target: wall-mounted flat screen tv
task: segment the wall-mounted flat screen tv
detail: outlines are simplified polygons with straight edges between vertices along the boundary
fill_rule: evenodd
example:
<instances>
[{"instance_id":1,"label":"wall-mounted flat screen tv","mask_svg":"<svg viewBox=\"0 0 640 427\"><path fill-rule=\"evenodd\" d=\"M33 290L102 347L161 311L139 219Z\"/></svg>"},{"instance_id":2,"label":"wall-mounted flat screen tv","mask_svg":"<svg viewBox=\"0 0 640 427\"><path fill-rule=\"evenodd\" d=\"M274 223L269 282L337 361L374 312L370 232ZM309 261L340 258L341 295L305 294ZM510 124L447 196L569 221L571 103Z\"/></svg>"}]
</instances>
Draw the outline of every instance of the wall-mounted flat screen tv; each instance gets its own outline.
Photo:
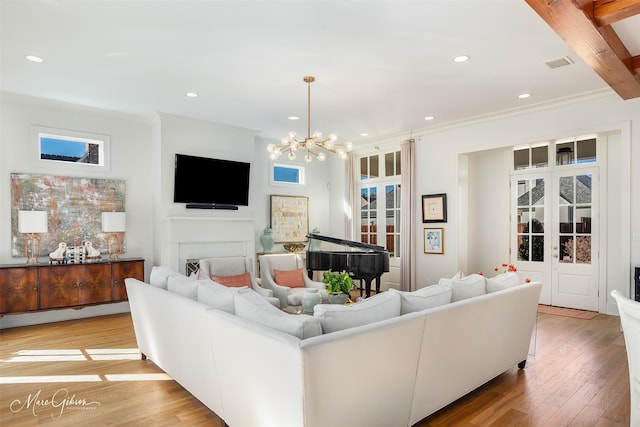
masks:
<instances>
[{"instance_id":1,"label":"wall-mounted flat screen tv","mask_svg":"<svg viewBox=\"0 0 640 427\"><path fill-rule=\"evenodd\" d=\"M249 196L250 164L243 162L193 156L181 154L175 154L174 203L187 203L189 207L199 207L194 205L209 205L248 206Z\"/></svg>"}]
</instances>

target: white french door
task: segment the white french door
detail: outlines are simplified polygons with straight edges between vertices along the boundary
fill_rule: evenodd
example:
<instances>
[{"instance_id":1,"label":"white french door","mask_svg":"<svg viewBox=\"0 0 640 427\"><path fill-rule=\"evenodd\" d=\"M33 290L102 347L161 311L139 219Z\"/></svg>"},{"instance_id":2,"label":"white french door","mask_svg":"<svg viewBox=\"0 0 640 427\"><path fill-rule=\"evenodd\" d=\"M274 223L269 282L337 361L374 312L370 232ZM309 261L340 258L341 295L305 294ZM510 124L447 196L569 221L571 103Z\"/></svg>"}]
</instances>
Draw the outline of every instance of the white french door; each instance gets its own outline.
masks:
<instances>
[{"instance_id":1,"label":"white french door","mask_svg":"<svg viewBox=\"0 0 640 427\"><path fill-rule=\"evenodd\" d=\"M598 190L598 168L575 166L558 168L552 172L519 174L512 177L512 224L511 253L521 277L527 277L533 280L539 280L544 284L539 303L588 310L598 311L598 209L599 205Z\"/></svg>"}]
</instances>

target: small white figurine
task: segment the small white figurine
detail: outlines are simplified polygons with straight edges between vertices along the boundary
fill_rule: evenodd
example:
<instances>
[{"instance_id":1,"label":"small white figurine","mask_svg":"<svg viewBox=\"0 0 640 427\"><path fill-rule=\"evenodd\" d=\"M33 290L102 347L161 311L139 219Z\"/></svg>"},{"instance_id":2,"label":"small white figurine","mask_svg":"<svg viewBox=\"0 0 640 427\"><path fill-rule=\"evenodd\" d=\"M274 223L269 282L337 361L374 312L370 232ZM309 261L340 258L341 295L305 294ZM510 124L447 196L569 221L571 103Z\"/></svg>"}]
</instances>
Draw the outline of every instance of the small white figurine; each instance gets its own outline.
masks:
<instances>
[{"instance_id":1,"label":"small white figurine","mask_svg":"<svg viewBox=\"0 0 640 427\"><path fill-rule=\"evenodd\" d=\"M67 246L65 242L60 242L57 249L50 253L49 256L51 261L64 262L66 261L66 252Z\"/></svg>"},{"instance_id":2,"label":"small white figurine","mask_svg":"<svg viewBox=\"0 0 640 427\"><path fill-rule=\"evenodd\" d=\"M88 258L100 258L100 251L96 249L92 246L92 242L88 241L84 241L84 246L87 259Z\"/></svg>"}]
</instances>

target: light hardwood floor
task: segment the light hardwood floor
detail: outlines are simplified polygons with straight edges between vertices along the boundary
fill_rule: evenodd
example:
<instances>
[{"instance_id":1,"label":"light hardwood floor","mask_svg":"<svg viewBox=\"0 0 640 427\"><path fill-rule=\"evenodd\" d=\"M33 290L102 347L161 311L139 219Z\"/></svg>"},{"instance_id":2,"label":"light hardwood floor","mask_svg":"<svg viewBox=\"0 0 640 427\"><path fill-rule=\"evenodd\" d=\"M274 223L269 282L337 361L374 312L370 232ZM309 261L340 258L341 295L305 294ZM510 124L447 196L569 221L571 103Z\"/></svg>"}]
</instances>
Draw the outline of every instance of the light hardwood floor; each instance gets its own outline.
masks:
<instances>
[{"instance_id":1,"label":"light hardwood floor","mask_svg":"<svg viewBox=\"0 0 640 427\"><path fill-rule=\"evenodd\" d=\"M167 378L151 361L139 360L130 315L118 315L10 329L0 331L0 426L88 426L122 425L141 426L223 426L221 420L179 385ZM529 356L526 370L520 371L515 367L445 408L418 423L415 427L442 426L629 426L629 382L625 348L617 317L601 315L591 320L585 320L539 314L535 354ZM473 355L469 355L469 363L473 363Z\"/></svg>"}]
</instances>

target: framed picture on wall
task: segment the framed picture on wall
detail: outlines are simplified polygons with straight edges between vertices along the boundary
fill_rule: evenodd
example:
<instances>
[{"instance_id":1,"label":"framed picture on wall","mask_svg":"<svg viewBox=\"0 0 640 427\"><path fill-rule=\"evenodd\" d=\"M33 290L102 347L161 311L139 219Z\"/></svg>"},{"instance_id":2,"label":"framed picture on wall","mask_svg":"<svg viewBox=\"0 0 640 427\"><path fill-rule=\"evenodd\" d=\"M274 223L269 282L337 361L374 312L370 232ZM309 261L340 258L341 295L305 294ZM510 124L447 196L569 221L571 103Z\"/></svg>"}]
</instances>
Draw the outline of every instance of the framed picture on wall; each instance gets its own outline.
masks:
<instances>
[{"instance_id":1,"label":"framed picture on wall","mask_svg":"<svg viewBox=\"0 0 640 427\"><path fill-rule=\"evenodd\" d=\"M424 228L424 254L444 254L444 228Z\"/></svg>"},{"instance_id":2,"label":"framed picture on wall","mask_svg":"<svg viewBox=\"0 0 640 427\"><path fill-rule=\"evenodd\" d=\"M273 231L275 243L304 242L308 241L307 235L309 230L308 203L308 197L304 196L295 196L271 195L271 227Z\"/></svg>"},{"instance_id":3,"label":"framed picture on wall","mask_svg":"<svg viewBox=\"0 0 640 427\"><path fill-rule=\"evenodd\" d=\"M425 195L422 196L422 213L423 217L422 222L424 223L447 222L447 211L446 192L441 194Z\"/></svg>"}]
</instances>

